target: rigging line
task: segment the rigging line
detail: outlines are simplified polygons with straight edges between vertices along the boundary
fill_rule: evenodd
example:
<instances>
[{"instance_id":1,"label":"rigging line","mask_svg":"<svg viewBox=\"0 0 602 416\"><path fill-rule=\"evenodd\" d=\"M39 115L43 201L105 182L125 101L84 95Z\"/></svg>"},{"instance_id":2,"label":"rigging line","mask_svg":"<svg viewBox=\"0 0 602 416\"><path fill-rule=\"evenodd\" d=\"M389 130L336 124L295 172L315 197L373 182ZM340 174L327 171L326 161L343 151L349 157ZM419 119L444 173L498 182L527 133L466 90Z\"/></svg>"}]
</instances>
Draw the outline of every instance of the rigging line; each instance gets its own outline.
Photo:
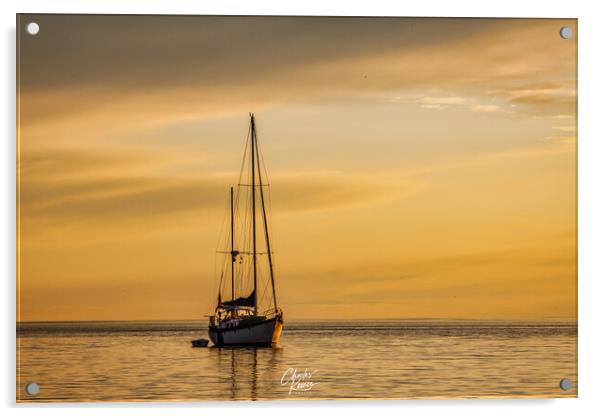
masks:
<instances>
[{"instance_id":1,"label":"rigging line","mask_svg":"<svg viewBox=\"0 0 602 416\"><path fill-rule=\"evenodd\" d=\"M263 290L261 294L261 303L266 298L268 293L268 283L271 282L267 279L265 279L265 282L263 286ZM274 303L272 299L272 304Z\"/></svg>"},{"instance_id":2,"label":"rigging line","mask_svg":"<svg viewBox=\"0 0 602 416\"><path fill-rule=\"evenodd\" d=\"M236 208L238 220L240 224L239 230L240 229L238 242L240 243L239 247L243 250L247 248L248 234L247 224L248 218L248 193L243 191L239 188L237 188ZM245 259L241 257L241 267L238 268L237 277L241 291L246 291L245 280L246 269L247 265ZM250 134L250 128L249 130L245 147L245 152L242 160L247 160L247 152ZM245 172L246 163L244 163L239 176L239 183L242 179L242 176ZM242 216L240 212L242 206Z\"/></svg>"},{"instance_id":3,"label":"rigging line","mask_svg":"<svg viewBox=\"0 0 602 416\"><path fill-rule=\"evenodd\" d=\"M263 168L264 175L267 188L266 187L266 192L268 195L268 230L270 237L271 246L274 247L274 236L272 228L272 210L271 191L269 187L270 183L270 175L268 171L267 166L265 162L263 150L261 143L258 141L256 141L257 150L260 156ZM273 250L270 251L273 253Z\"/></svg>"},{"instance_id":4,"label":"rigging line","mask_svg":"<svg viewBox=\"0 0 602 416\"><path fill-rule=\"evenodd\" d=\"M245 144L242 161L241 169L239 174L238 183L240 183L245 169L244 170L246 163L246 154L248 146L250 133L250 126L249 128ZM238 189L237 188L235 203L235 210L238 215L239 209L239 199L240 193Z\"/></svg>"},{"instance_id":5,"label":"rigging line","mask_svg":"<svg viewBox=\"0 0 602 416\"><path fill-rule=\"evenodd\" d=\"M261 144L257 139L256 143L257 149L261 159L267 187L266 191L268 195L268 216L269 220L268 223L269 233L271 237L271 242L272 248L274 245L274 241L272 229L272 210L271 191L269 187L270 181L269 177L270 177L264 158L263 151ZM270 251L273 253L273 250ZM256 130L257 133L257 127Z\"/></svg>"},{"instance_id":6,"label":"rigging line","mask_svg":"<svg viewBox=\"0 0 602 416\"><path fill-rule=\"evenodd\" d=\"M256 288L257 292L257 296L256 300L259 301L260 299L261 291L261 287L260 283L262 282L261 277L261 266L258 262L257 267L257 277L258 285Z\"/></svg>"},{"instance_id":7,"label":"rigging line","mask_svg":"<svg viewBox=\"0 0 602 416\"><path fill-rule=\"evenodd\" d=\"M240 228L244 230L243 235L243 242L240 249L248 250L249 232L248 220L249 204L249 197L248 192L243 192L244 210L244 214L242 226ZM240 290L245 293L248 293L248 287L247 283L249 274L249 264L248 259L243 256L240 261L242 261L239 274Z\"/></svg>"},{"instance_id":8,"label":"rigging line","mask_svg":"<svg viewBox=\"0 0 602 416\"><path fill-rule=\"evenodd\" d=\"M227 218L227 213L225 212L223 213L220 229L218 236L218 241L216 247L216 251L221 247L223 242L222 239L224 236L224 231L225 225Z\"/></svg>"},{"instance_id":9,"label":"rigging line","mask_svg":"<svg viewBox=\"0 0 602 416\"><path fill-rule=\"evenodd\" d=\"M224 230L224 225L226 221L226 214L224 214L221 222L221 226L218 239L217 248L221 247ZM225 261L222 261L222 264L220 268L221 270L221 274L218 287L218 293L222 293L222 281L224 269L226 265ZM214 276L218 277L217 276L217 271L218 255L214 256ZM215 285L214 288L215 290Z\"/></svg>"},{"instance_id":10,"label":"rigging line","mask_svg":"<svg viewBox=\"0 0 602 416\"><path fill-rule=\"evenodd\" d=\"M251 229L250 210L251 201L250 203L251 193L247 190L244 191L245 199L245 217L244 221L245 231L245 239L243 249L250 252ZM248 282L251 271L251 265L249 259L245 259L245 264L244 275L242 279L242 282L245 288L245 292L248 292ZM247 167L246 178L249 181L251 173L251 169Z\"/></svg>"},{"instance_id":11,"label":"rigging line","mask_svg":"<svg viewBox=\"0 0 602 416\"><path fill-rule=\"evenodd\" d=\"M258 140L256 140L257 153L258 153L260 158L262 167L264 172L265 184L269 185L270 181L269 180L269 176L267 166L264 159L263 152L261 145ZM256 129L256 134L257 132L257 127Z\"/></svg>"},{"instance_id":12,"label":"rigging line","mask_svg":"<svg viewBox=\"0 0 602 416\"><path fill-rule=\"evenodd\" d=\"M251 127L249 126L245 143L242 160L241 167L239 174L238 183L240 183L245 170L246 163L247 159L247 150L249 145L249 141L251 132ZM240 193L238 187L237 188L235 204L235 217L240 217L239 211L239 207ZM241 281L244 274L244 270L235 270L234 279L236 281ZM245 240L244 231L244 227L241 227L243 236L243 245ZM232 220L236 223L236 218ZM232 268L235 264L230 264ZM233 282L233 286L235 286L235 282ZM237 244L236 240L234 243Z\"/></svg>"},{"instance_id":13,"label":"rigging line","mask_svg":"<svg viewBox=\"0 0 602 416\"><path fill-rule=\"evenodd\" d=\"M247 151L250 139L251 133L251 125L249 125L247 136L243 153L242 164L240 172L239 177L238 183L240 184L241 183L242 175L244 171L245 164L247 156Z\"/></svg>"},{"instance_id":14,"label":"rigging line","mask_svg":"<svg viewBox=\"0 0 602 416\"><path fill-rule=\"evenodd\" d=\"M239 188L237 193L239 196L240 200L239 204L243 205L242 206L242 214L240 214L240 207L238 213L239 217L238 218L241 226L240 227L242 231L240 234L241 236L240 240L241 244L240 245L241 249L246 249L247 233L247 225L246 227L247 222L248 208L247 210L248 204L246 192L242 192L242 196Z\"/></svg>"},{"instance_id":15,"label":"rigging line","mask_svg":"<svg viewBox=\"0 0 602 416\"><path fill-rule=\"evenodd\" d=\"M274 273L273 269L271 249L270 245L269 230L268 221L266 217L265 203L264 192L263 188L260 188L261 210L261 214L263 221L265 236L264 234L269 268L269 275L272 287L272 294L274 306L277 309L276 292L274 278ZM258 174L259 184L262 185L262 180L261 169L258 165ZM256 140L255 139L256 152L259 153L259 148Z\"/></svg>"},{"instance_id":16,"label":"rigging line","mask_svg":"<svg viewBox=\"0 0 602 416\"><path fill-rule=\"evenodd\" d=\"M224 274L227 270L227 260L224 260L222 266L220 276L220 293L222 292L222 288L225 293L226 285L225 287L225 282L223 282L223 278ZM227 257L223 255L224 259L227 259Z\"/></svg>"},{"instance_id":17,"label":"rigging line","mask_svg":"<svg viewBox=\"0 0 602 416\"><path fill-rule=\"evenodd\" d=\"M260 303L267 298L269 293L268 289L267 289L270 282L270 278L265 278L265 272L261 266L260 264L260 274L262 278L264 284L263 285L263 289L261 293L261 296ZM273 298L271 304L273 304L274 303Z\"/></svg>"},{"instance_id":18,"label":"rigging line","mask_svg":"<svg viewBox=\"0 0 602 416\"><path fill-rule=\"evenodd\" d=\"M247 133L247 137L246 137L242 160L241 167L239 174L238 183L240 183L245 170L246 163L247 157L247 150L249 145L249 141L251 132L251 127L249 126ZM240 215L239 212L239 189L237 188L235 204L235 217ZM235 281L237 280L241 281L243 275L242 271L235 270L234 279ZM235 282L232 283L234 291ZM236 218L232 220L236 223ZM243 242L244 240L244 232L243 230ZM235 266L232 263L230 267ZM244 230L244 226L242 229ZM234 243L236 244L236 240Z\"/></svg>"},{"instance_id":19,"label":"rigging line","mask_svg":"<svg viewBox=\"0 0 602 416\"><path fill-rule=\"evenodd\" d=\"M220 285L219 283L220 291L221 294L221 287L223 283L223 279L224 281L223 277L224 275L222 272L220 278Z\"/></svg>"},{"instance_id":20,"label":"rigging line","mask_svg":"<svg viewBox=\"0 0 602 416\"><path fill-rule=\"evenodd\" d=\"M227 256L223 256L222 258L221 277L219 278L223 279L223 274L227 272L228 270L228 260ZM226 290L226 286L224 281L223 287L224 293ZM227 235L226 238L228 237Z\"/></svg>"},{"instance_id":21,"label":"rigging line","mask_svg":"<svg viewBox=\"0 0 602 416\"><path fill-rule=\"evenodd\" d=\"M274 235L272 227L272 211L271 190L269 186L269 176L267 168L264 160L263 153L261 147L261 143L257 142L259 148L258 150L260 154L263 166L263 172L265 176L267 183L267 187L265 190L261 189L262 193L262 198L267 193L267 214L268 219L266 222L267 232L269 233L270 243L271 248L270 249L271 254L273 254L274 240ZM272 271L274 271L273 262L273 258L271 258L272 264ZM265 202L264 204L264 216L265 214Z\"/></svg>"},{"instance_id":22,"label":"rigging line","mask_svg":"<svg viewBox=\"0 0 602 416\"><path fill-rule=\"evenodd\" d=\"M272 267L273 273L275 273L276 267L273 254L274 252L274 248L276 245L274 239L274 235L272 225L273 221L272 218L272 214L271 191L270 193L268 189L267 195L268 193L268 216L269 220L268 225L270 231L271 241L271 245L270 249L272 256Z\"/></svg>"}]
</instances>

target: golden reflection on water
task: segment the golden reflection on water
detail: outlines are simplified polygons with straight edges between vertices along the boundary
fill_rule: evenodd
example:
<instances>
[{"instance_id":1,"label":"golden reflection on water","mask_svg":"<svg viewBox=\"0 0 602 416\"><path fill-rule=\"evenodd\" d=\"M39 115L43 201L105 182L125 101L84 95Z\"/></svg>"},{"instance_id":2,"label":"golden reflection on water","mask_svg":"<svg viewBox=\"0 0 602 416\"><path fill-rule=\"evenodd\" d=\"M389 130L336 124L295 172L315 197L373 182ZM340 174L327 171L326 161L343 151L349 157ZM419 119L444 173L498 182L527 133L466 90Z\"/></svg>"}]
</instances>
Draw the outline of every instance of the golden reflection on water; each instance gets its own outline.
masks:
<instances>
[{"instance_id":1,"label":"golden reflection on water","mask_svg":"<svg viewBox=\"0 0 602 416\"><path fill-rule=\"evenodd\" d=\"M272 348L192 348L189 341L205 334L200 322L162 322L22 324L18 331L18 355L17 400L22 401L160 401L373 398L378 399L504 397L575 397L577 393L577 326L572 324L478 323L368 321L359 323L347 322L302 322L286 324L279 346ZM290 384L281 383L287 369L297 369L299 374L310 374L315 385L307 390L291 391ZM24 393L25 385L32 381L42 387L35 398ZM575 386L569 391L560 390L557 383L564 377L570 378Z\"/></svg>"}]
</instances>

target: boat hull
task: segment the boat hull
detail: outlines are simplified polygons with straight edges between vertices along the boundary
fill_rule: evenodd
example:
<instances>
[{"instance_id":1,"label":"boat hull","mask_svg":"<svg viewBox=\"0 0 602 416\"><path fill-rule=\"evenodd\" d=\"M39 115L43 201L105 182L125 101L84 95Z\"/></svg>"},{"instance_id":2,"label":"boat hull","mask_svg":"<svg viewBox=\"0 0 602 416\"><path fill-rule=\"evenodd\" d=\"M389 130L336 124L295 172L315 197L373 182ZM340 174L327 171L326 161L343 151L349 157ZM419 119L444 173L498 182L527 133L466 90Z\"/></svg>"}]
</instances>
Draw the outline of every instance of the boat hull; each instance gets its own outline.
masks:
<instances>
[{"instance_id":1,"label":"boat hull","mask_svg":"<svg viewBox=\"0 0 602 416\"><path fill-rule=\"evenodd\" d=\"M246 326L231 328L225 328L209 327L209 336L213 344L218 347L227 346L268 346L278 341L281 333L283 325L282 320L276 317Z\"/></svg>"}]
</instances>

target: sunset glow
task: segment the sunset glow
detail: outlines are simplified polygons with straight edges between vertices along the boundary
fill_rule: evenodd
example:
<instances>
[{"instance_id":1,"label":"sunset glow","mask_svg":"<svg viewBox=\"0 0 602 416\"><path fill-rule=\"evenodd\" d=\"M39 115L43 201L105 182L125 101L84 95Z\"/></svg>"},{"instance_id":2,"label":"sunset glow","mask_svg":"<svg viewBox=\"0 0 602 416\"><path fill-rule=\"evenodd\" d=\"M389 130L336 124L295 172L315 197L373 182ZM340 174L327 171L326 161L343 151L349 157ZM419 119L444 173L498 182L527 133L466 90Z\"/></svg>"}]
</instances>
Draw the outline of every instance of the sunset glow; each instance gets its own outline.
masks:
<instances>
[{"instance_id":1,"label":"sunset glow","mask_svg":"<svg viewBox=\"0 0 602 416\"><path fill-rule=\"evenodd\" d=\"M577 20L214 17L92 16L39 15L40 35L18 38L18 321L78 320L199 319L213 311L216 297L216 246L228 207L229 186L236 185L251 111L256 114L258 134L271 183L273 243L279 302L290 319L425 318L470 319L577 319L577 211L576 160L577 38L565 40L558 35L559 27L569 23L577 34Z\"/></svg>"}]
</instances>

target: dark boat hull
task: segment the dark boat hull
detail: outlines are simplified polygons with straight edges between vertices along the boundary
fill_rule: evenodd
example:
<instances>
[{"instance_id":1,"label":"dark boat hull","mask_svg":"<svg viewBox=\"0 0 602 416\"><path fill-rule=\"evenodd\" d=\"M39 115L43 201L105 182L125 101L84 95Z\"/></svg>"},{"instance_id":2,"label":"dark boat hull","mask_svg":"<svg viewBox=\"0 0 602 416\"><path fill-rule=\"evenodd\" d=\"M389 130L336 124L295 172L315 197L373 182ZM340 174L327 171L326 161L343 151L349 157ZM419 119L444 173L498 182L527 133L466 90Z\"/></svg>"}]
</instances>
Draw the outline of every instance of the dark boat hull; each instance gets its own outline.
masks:
<instances>
[{"instance_id":1,"label":"dark boat hull","mask_svg":"<svg viewBox=\"0 0 602 416\"><path fill-rule=\"evenodd\" d=\"M193 347L206 347L208 346L209 340L203 339L199 339L195 340L192 340L191 342Z\"/></svg>"},{"instance_id":2,"label":"dark boat hull","mask_svg":"<svg viewBox=\"0 0 602 416\"><path fill-rule=\"evenodd\" d=\"M283 323L279 317L277 317L246 325L241 325L240 327L228 328L218 328L214 326L209 328L209 336L213 344L218 347L227 346L269 346L278 341L282 330Z\"/></svg>"}]
</instances>

